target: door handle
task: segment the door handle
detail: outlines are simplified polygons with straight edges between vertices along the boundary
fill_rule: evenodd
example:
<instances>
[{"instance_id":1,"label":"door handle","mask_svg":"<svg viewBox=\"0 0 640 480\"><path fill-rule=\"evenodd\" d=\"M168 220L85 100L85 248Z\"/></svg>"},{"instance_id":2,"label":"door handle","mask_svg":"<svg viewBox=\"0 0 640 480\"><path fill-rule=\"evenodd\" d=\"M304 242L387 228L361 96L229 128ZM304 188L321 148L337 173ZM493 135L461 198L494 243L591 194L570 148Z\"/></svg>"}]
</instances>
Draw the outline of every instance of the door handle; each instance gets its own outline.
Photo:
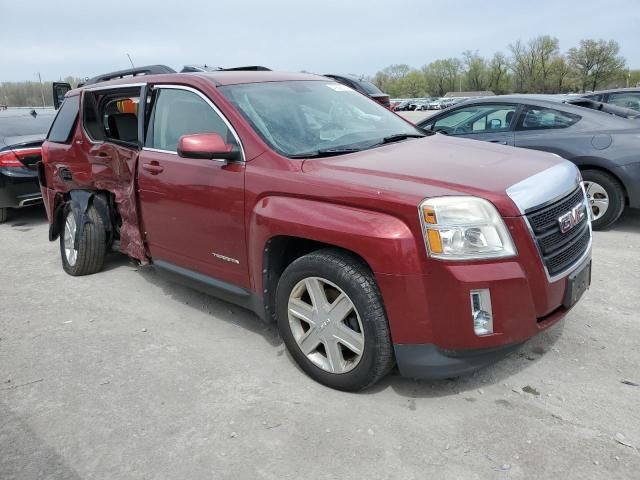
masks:
<instances>
[{"instance_id":1,"label":"door handle","mask_svg":"<svg viewBox=\"0 0 640 480\"><path fill-rule=\"evenodd\" d=\"M503 145L507 145L507 141L500 140L496 139L492 140L489 140L490 143L495 143Z\"/></svg>"},{"instance_id":2,"label":"door handle","mask_svg":"<svg viewBox=\"0 0 640 480\"><path fill-rule=\"evenodd\" d=\"M108 154L104 152L98 152L98 154L91 157L100 162L109 161L112 159L111 155Z\"/></svg>"},{"instance_id":3,"label":"door handle","mask_svg":"<svg viewBox=\"0 0 640 480\"><path fill-rule=\"evenodd\" d=\"M143 163L142 168L155 175L161 173L164 169L163 167L159 165L159 163L155 161L151 161L150 163Z\"/></svg>"}]
</instances>

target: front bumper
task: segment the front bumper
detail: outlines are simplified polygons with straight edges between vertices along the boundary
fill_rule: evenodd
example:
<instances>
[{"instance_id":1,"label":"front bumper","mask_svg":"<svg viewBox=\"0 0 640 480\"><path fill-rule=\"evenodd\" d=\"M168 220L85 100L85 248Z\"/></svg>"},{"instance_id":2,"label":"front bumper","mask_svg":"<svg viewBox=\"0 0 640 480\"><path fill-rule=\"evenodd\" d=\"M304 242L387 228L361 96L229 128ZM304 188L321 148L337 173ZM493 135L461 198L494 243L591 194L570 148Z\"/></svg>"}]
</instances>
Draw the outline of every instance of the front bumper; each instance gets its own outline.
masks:
<instances>
[{"instance_id":1,"label":"front bumper","mask_svg":"<svg viewBox=\"0 0 640 480\"><path fill-rule=\"evenodd\" d=\"M385 303L398 366L403 375L418 378L446 378L461 375L493 362L512 349L560 321L570 311L566 306L569 275L591 260L590 251L582 261L560 277L551 282L547 277L540 256L522 217L512 217L504 219L518 248L518 256L503 260L468 262L447 262L428 259L425 265L425 273L410 275L376 275ZM470 298L470 291L488 289L490 293L493 318L493 334L479 336L474 332Z\"/></svg>"},{"instance_id":2,"label":"front bumper","mask_svg":"<svg viewBox=\"0 0 640 480\"><path fill-rule=\"evenodd\" d=\"M38 173L25 168L0 168L0 208L20 208L42 202L42 195L40 191L37 175Z\"/></svg>"},{"instance_id":3,"label":"front bumper","mask_svg":"<svg viewBox=\"0 0 640 480\"><path fill-rule=\"evenodd\" d=\"M435 380L449 378L453 378L470 373L478 369L496 362L519 347L520 344L505 345L492 348L468 351L445 351L432 344L420 344L416 345L406 344L395 344L394 349L396 361L401 375L409 378Z\"/></svg>"}]
</instances>

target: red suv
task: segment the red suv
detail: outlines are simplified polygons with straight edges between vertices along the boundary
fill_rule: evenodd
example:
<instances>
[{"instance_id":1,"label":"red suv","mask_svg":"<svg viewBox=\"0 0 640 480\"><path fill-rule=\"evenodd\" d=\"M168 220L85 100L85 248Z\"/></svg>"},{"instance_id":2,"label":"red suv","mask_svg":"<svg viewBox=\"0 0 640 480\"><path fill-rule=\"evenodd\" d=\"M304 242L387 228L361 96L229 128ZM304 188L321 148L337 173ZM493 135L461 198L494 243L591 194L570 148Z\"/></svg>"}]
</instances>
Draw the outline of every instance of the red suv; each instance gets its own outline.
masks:
<instances>
[{"instance_id":1,"label":"red suv","mask_svg":"<svg viewBox=\"0 0 640 480\"><path fill-rule=\"evenodd\" d=\"M423 378L455 377L485 365L561 319L590 285L592 233L577 167L555 155L427 134L367 97L325 77L264 71L222 71L138 76L91 84L68 92L44 144L40 179L53 241L59 237L63 269L73 276L99 272L108 249L120 251L182 282L253 310L263 321L276 322L293 359L315 380L337 389L358 390L374 384L397 364L402 375Z\"/></svg>"}]
</instances>

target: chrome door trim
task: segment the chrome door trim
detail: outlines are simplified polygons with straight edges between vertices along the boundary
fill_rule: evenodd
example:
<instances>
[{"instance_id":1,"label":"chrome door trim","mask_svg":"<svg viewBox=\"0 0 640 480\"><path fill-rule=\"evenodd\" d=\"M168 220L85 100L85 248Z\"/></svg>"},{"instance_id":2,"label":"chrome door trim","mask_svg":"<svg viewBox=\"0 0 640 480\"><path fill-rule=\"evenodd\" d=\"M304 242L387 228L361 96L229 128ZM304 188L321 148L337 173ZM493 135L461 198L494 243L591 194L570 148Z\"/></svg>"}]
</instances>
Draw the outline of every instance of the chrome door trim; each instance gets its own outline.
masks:
<instances>
[{"instance_id":1,"label":"chrome door trim","mask_svg":"<svg viewBox=\"0 0 640 480\"><path fill-rule=\"evenodd\" d=\"M245 151L241 140L234 127L222 112L212 101L212 100L199 90L191 87L181 85L157 83L159 84L149 84L152 88L161 90L166 89L182 90L191 92L201 97L219 116L233 135L240 148L242 158L241 163L246 163ZM159 149L155 149L148 147L144 147L143 150L155 151L162 153L173 153L177 154L178 153Z\"/></svg>"}]
</instances>

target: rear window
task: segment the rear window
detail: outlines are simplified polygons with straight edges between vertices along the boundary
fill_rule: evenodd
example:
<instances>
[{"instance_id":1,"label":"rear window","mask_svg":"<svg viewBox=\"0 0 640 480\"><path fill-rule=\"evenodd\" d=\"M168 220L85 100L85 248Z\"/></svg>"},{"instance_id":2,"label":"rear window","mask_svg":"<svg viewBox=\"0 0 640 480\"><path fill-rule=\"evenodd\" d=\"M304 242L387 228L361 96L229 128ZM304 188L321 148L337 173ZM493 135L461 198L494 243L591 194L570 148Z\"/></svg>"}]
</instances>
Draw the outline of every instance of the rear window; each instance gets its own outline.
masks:
<instances>
[{"instance_id":1,"label":"rear window","mask_svg":"<svg viewBox=\"0 0 640 480\"><path fill-rule=\"evenodd\" d=\"M79 107L79 96L67 97L63 103L51 127L47 136L47 140L51 142L62 143L69 143L74 126L78 115Z\"/></svg>"},{"instance_id":2,"label":"rear window","mask_svg":"<svg viewBox=\"0 0 640 480\"><path fill-rule=\"evenodd\" d=\"M569 127L575 124L582 118L578 115L553 109L540 107L528 106L517 129L520 130L560 129Z\"/></svg>"},{"instance_id":3,"label":"rear window","mask_svg":"<svg viewBox=\"0 0 640 480\"><path fill-rule=\"evenodd\" d=\"M370 95L375 95L384 93L379 89L379 88L370 82L365 80L359 80L358 82L361 87Z\"/></svg>"}]
</instances>

